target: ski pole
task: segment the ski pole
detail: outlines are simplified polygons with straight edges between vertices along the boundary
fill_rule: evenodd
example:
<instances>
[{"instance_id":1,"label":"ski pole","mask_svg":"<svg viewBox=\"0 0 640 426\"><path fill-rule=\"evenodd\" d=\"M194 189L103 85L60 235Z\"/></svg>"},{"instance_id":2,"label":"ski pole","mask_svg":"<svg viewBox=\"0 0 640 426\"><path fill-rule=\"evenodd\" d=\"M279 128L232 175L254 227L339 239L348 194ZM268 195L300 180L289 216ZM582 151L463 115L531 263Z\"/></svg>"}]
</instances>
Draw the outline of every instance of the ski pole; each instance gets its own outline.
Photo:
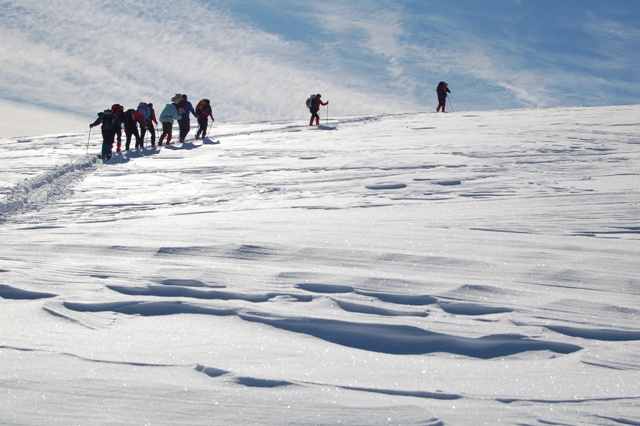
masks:
<instances>
[{"instance_id":1,"label":"ski pole","mask_svg":"<svg viewBox=\"0 0 640 426\"><path fill-rule=\"evenodd\" d=\"M89 146L91 133L92 128L90 126L89 136L88 134L87 150L87 155L88 153Z\"/></svg>"},{"instance_id":2,"label":"ski pole","mask_svg":"<svg viewBox=\"0 0 640 426\"><path fill-rule=\"evenodd\" d=\"M329 114L329 105L327 101L326 121L327 125L329 124L329 118L328 120Z\"/></svg>"},{"instance_id":3,"label":"ski pole","mask_svg":"<svg viewBox=\"0 0 640 426\"><path fill-rule=\"evenodd\" d=\"M447 101L449 104L450 109L453 113L454 111L454 109L451 102L449 98L449 96L447 96Z\"/></svg>"}]
</instances>

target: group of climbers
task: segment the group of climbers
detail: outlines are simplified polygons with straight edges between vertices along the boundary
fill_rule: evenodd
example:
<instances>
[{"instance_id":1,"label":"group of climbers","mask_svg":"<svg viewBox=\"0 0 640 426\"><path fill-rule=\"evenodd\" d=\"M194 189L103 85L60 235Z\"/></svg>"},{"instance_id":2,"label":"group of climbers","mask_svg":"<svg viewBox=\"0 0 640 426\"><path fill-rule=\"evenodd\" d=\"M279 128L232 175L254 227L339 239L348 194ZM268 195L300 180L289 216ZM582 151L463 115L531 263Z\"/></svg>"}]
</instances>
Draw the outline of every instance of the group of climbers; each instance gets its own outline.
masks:
<instances>
[{"instance_id":1,"label":"group of climbers","mask_svg":"<svg viewBox=\"0 0 640 426\"><path fill-rule=\"evenodd\" d=\"M202 99L194 109L186 94L176 94L161 112L158 120L152 103L140 102L137 108L125 110L120 104L115 104L110 108L98 113L98 118L90 124L91 128L101 124L103 140L101 158L105 161L111 158L113 146L117 138L117 145L116 152L121 152L122 146L122 129L124 128L126 139L125 150L129 151L132 137L135 137L135 150L144 148L145 135L149 132L152 147L156 146L156 126L158 122L162 123L162 132L157 145L162 146L164 141L168 146L172 139L172 128L174 120L178 120L179 128L179 142L183 143L190 130L190 113L198 119L199 129L195 139L205 138L207 130L209 118L214 121L211 105L209 99Z\"/></svg>"},{"instance_id":2,"label":"group of climbers","mask_svg":"<svg viewBox=\"0 0 640 426\"><path fill-rule=\"evenodd\" d=\"M117 135L117 152L121 152L122 127L124 127L126 138L125 150L129 151L132 136L135 136L136 143L134 148L139 149L144 148L144 141L147 131L150 135L151 146L155 148L156 132L155 127L158 123L152 103L139 102L137 109L129 109L125 111L121 105L115 103L111 108L98 113L98 117L89 127L93 127L102 123L103 146L102 151L102 157L105 161L110 158L113 144ZM190 130L190 114L197 118L199 127L195 139L204 139L206 136L209 118L213 121L212 109L209 99L202 99L194 109L186 94L176 94L164 108L159 117L159 121L162 125L162 133L159 139L158 146L169 145L172 140L172 132L173 122L177 119L179 126L179 142L183 143ZM309 126L320 126L320 117L318 113L321 106L327 106L329 101L323 102L320 94L310 95L305 103L311 114ZM435 112L445 112L447 95L450 91L446 82L441 81L436 88L438 100L438 106Z\"/></svg>"}]
</instances>

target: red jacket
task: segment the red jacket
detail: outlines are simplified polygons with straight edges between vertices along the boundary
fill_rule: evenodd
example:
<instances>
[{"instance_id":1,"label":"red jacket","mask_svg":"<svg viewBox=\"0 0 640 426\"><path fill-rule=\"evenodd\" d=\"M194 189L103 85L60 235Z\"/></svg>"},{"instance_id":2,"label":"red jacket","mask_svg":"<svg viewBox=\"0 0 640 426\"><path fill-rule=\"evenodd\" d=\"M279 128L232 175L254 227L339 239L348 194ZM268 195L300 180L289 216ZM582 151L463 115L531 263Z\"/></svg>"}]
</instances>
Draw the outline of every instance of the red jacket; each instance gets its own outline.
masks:
<instances>
[{"instance_id":1,"label":"red jacket","mask_svg":"<svg viewBox=\"0 0 640 426\"><path fill-rule=\"evenodd\" d=\"M323 103L320 97L316 97L314 98L313 99L313 104L311 108L310 107L311 112L317 112L319 109L321 105L325 107L328 103L328 101Z\"/></svg>"}]
</instances>

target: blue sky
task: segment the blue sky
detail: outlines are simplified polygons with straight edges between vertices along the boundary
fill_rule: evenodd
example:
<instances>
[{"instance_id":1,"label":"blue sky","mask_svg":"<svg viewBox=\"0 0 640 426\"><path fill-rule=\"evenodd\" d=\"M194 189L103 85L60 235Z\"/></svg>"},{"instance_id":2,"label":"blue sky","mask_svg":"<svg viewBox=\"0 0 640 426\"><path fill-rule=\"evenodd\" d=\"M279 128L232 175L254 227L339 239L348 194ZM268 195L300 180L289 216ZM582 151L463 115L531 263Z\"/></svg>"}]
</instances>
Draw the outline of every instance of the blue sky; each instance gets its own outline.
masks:
<instances>
[{"instance_id":1,"label":"blue sky","mask_svg":"<svg viewBox=\"0 0 640 426\"><path fill-rule=\"evenodd\" d=\"M225 121L308 117L304 101L309 94L319 92L330 101L332 115L435 110L435 85L445 79L453 90L451 101L457 110L520 108L525 107L634 104L640 101L640 1L626 0L394 0L325 0L318 2L283 0L182 0L171 5L150 0L88 2L83 0L15 0L0 4L0 29L3 35L0 50L0 100L36 105L89 118L115 102L131 107L144 100L162 106L176 93L188 93L193 101L206 96L212 100L216 117Z\"/></svg>"}]
</instances>

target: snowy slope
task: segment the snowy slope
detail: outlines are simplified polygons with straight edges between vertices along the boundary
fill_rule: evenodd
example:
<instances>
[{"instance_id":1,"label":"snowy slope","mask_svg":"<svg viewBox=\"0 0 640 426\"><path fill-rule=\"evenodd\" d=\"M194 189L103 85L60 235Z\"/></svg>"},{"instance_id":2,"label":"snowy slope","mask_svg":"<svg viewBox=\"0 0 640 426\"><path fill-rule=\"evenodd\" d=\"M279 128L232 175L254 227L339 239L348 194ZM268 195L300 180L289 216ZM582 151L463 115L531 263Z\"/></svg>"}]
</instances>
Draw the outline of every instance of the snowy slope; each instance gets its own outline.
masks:
<instances>
[{"instance_id":1,"label":"snowy slope","mask_svg":"<svg viewBox=\"0 0 640 426\"><path fill-rule=\"evenodd\" d=\"M339 118L314 129L297 122L216 123L209 140L127 153L106 164L96 161L100 136L86 133L0 140L0 410L5 425L91 424L418 424L422 425L511 424L640 424L640 291L638 202L640 193L640 106L613 107L404 114Z\"/></svg>"}]
</instances>

